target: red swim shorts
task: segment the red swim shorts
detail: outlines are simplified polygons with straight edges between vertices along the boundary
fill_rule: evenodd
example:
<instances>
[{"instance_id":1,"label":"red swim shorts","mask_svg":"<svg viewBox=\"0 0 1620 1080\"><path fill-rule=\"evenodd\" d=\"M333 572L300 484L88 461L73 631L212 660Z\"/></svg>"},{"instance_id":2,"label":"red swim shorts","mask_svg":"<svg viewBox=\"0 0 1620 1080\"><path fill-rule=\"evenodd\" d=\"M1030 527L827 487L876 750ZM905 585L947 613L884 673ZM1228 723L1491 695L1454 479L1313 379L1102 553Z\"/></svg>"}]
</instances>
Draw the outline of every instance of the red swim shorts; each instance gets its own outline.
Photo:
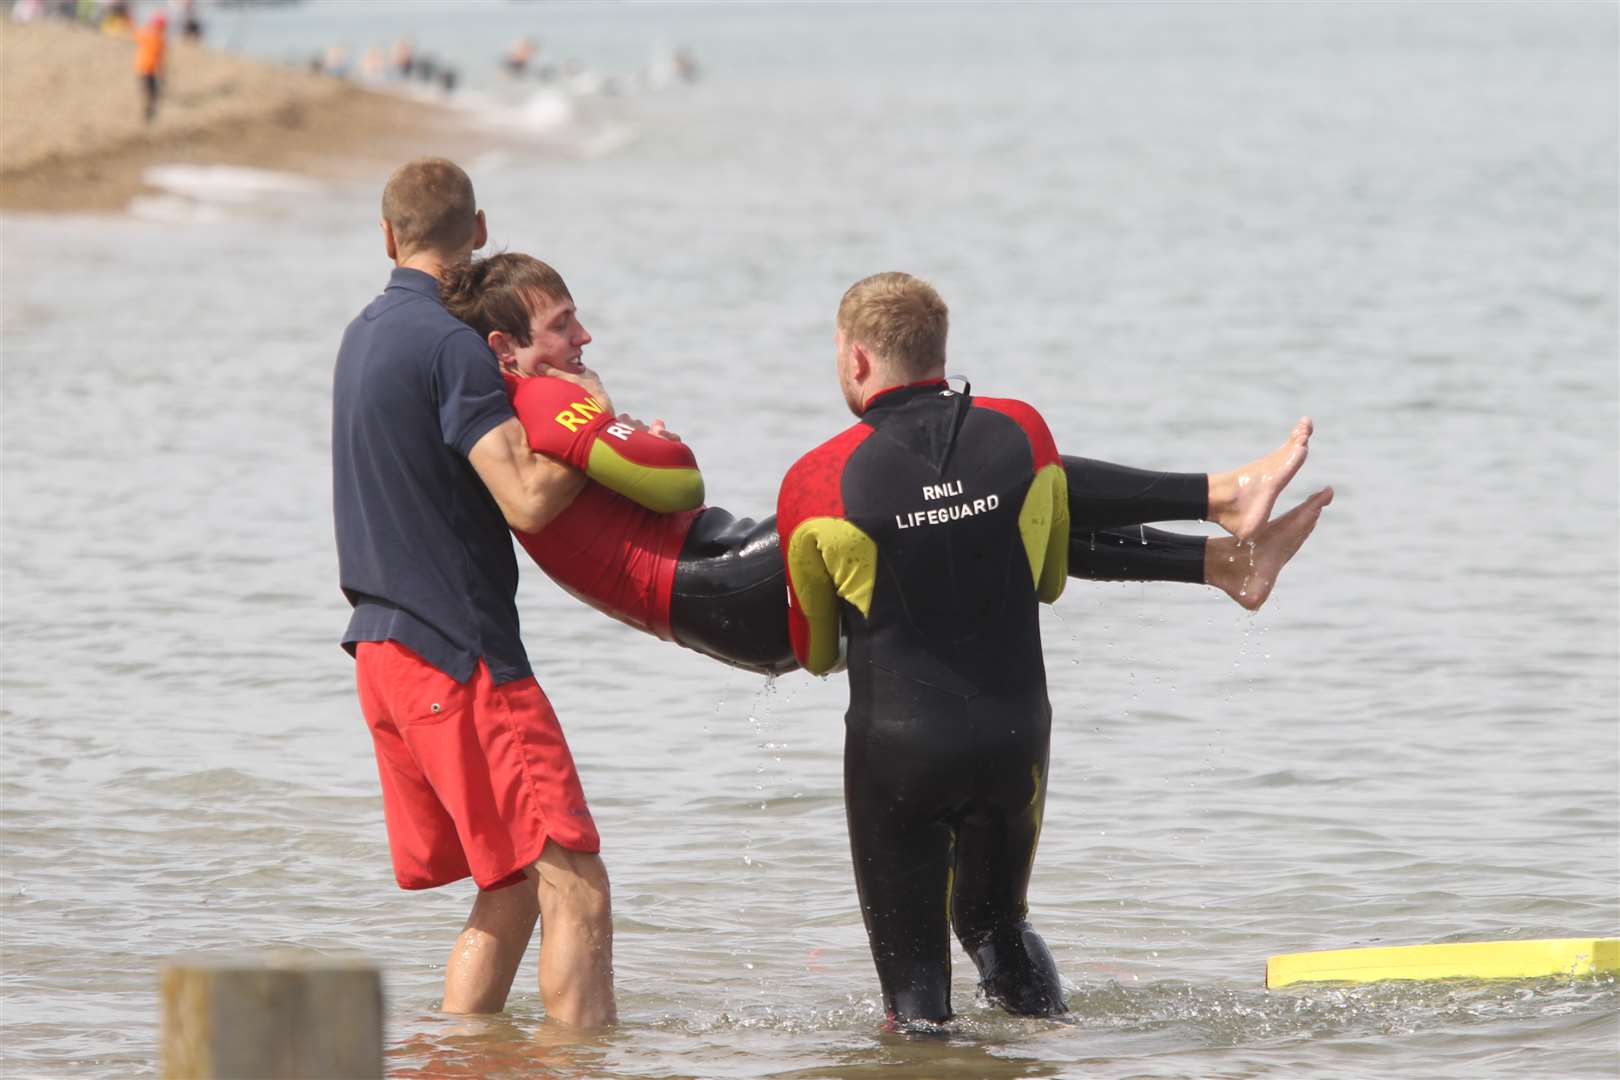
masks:
<instances>
[{"instance_id":1,"label":"red swim shorts","mask_svg":"<svg viewBox=\"0 0 1620 1080\"><path fill-rule=\"evenodd\" d=\"M570 850L595 854L601 846L572 758L551 705L533 677L496 685L483 662L465 684L456 682L395 641L359 643L355 656L360 705L373 737L384 802L385 818L396 879L403 889L430 889L471 875L481 889L516 884L540 856L548 839Z\"/></svg>"}]
</instances>

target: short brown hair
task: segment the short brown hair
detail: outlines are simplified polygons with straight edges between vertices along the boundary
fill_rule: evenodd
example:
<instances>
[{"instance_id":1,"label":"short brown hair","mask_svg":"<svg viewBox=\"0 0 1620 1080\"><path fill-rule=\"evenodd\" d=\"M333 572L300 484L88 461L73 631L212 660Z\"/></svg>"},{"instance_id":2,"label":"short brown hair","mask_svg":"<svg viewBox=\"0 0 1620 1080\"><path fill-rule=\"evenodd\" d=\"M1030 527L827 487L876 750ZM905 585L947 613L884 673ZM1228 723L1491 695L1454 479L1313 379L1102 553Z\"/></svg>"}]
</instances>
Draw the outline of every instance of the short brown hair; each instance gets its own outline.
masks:
<instances>
[{"instance_id":1,"label":"short brown hair","mask_svg":"<svg viewBox=\"0 0 1620 1080\"><path fill-rule=\"evenodd\" d=\"M382 199L382 215L391 227L398 250L404 256L428 250L443 255L455 255L469 247L475 236L477 209L473 186L467 174L458 166L445 158L422 158L408 162L393 173L384 188Z\"/></svg>"},{"instance_id":2,"label":"short brown hair","mask_svg":"<svg viewBox=\"0 0 1620 1080\"><path fill-rule=\"evenodd\" d=\"M920 279L901 272L884 272L859 280L846 291L838 307L837 324L847 338L861 343L885 360L898 366L904 375L921 376L945 366L949 308L931 285Z\"/></svg>"},{"instance_id":3,"label":"short brown hair","mask_svg":"<svg viewBox=\"0 0 1620 1080\"><path fill-rule=\"evenodd\" d=\"M449 312L486 338L493 331L502 330L524 347L531 343L530 327L533 311L545 302L573 298L559 273L547 264L526 254L500 253L482 259L461 263L445 270L440 285L440 296Z\"/></svg>"}]
</instances>

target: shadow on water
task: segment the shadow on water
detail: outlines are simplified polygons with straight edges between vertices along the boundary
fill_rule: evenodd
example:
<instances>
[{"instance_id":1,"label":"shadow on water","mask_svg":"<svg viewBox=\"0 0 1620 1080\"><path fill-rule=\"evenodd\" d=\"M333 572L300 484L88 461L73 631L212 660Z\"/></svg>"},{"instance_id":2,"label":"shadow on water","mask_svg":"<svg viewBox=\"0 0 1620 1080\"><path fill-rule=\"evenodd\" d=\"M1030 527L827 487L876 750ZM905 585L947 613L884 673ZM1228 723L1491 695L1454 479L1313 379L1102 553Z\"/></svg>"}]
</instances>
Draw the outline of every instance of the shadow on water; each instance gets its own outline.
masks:
<instances>
[{"instance_id":1,"label":"shadow on water","mask_svg":"<svg viewBox=\"0 0 1620 1080\"><path fill-rule=\"evenodd\" d=\"M418 1033L388 1049L387 1074L394 1077L455 1077L556 1076L583 1077L603 1074L606 1069L606 1050L614 1035L585 1033L536 1017L519 1014L456 1016L440 1013L422 1013L410 1024Z\"/></svg>"},{"instance_id":2,"label":"shadow on water","mask_svg":"<svg viewBox=\"0 0 1620 1080\"><path fill-rule=\"evenodd\" d=\"M772 1072L767 1075L780 1080L817 1080L821 1078L882 1077L886 1080L922 1080L943 1076L975 1077L984 1079L1056 1077L1064 1073L1061 1065L1043 1061L1011 1051L1008 1047L979 1043L961 1035L947 1033L937 1036L884 1035L880 1048L833 1053L831 1062L796 1070Z\"/></svg>"}]
</instances>

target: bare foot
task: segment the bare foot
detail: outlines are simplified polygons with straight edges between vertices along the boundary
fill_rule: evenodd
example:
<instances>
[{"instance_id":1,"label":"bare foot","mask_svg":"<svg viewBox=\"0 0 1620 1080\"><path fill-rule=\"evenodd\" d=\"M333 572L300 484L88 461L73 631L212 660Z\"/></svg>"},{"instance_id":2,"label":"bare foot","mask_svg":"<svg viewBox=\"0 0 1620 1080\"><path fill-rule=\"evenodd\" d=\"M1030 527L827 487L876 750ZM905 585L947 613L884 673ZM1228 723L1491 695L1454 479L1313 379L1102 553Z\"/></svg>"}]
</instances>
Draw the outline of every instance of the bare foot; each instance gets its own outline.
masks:
<instances>
[{"instance_id":1,"label":"bare foot","mask_svg":"<svg viewBox=\"0 0 1620 1080\"><path fill-rule=\"evenodd\" d=\"M1251 611L1259 609L1267 600L1281 571L1314 530L1321 512L1333 499L1333 489L1329 487L1316 492L1290 511L1263 525L1248 542L1227 538L1211 539L1205 547L1206 582L1221 589L1242 606Z\"/></svg>"},{"instance_id":2,"label":"bare foot","mask_svg":"<svg viewBox=\"0 0 1620 1080\"><path fill-rule=\"evenodd\" d=\"M1265 525L1277 498L1306 460L1309 441L1315 427L1310 417L1302 417L1283 444L1275 451L1237 469L1225 473L1209 474L1209 519L1240 540L1250 539Z\"/></svg>"}]
</instances>

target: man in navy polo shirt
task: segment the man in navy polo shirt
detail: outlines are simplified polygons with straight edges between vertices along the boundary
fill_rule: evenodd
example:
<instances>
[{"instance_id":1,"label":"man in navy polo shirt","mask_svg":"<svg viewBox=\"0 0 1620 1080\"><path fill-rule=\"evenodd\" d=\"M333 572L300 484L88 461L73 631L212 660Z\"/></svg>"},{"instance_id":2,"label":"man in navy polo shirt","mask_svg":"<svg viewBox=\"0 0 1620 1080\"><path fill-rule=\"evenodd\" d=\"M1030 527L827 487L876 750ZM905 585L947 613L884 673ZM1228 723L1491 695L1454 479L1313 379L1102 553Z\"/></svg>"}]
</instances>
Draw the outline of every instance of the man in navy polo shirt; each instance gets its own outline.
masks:
<instances>
[{"instance_id":1,"label":"man in navy polo shirt","mask_svg":"<svg viewBox=\"0 0 1620 1080\"><path fill-rule=\"evenodd\" d=\"M539 917L545 926L538 972L549 1017L590 1028L614 1021L608 880L599 853L599 839L557 719L534 677L519 636L516 564L508 527L535 533L565 508L586 483L582 474L533 451L512 409L495 359L477 333L448 314L439 299L439 275L486 242L486 225L465 172L444 159L420 159L397 169L382 193L385 252L396 263L387 288L347 327L337 358L334 386L334 507L341 587L355 609L342 643L355 657L359 699L374 741L395 878L406 889L429 888L472 876L480 891L447 963L443 1008L454 1013L501 1010ZM600 384L591 376L579 380L606 404Z\"/></svg>"}]
</instances>

